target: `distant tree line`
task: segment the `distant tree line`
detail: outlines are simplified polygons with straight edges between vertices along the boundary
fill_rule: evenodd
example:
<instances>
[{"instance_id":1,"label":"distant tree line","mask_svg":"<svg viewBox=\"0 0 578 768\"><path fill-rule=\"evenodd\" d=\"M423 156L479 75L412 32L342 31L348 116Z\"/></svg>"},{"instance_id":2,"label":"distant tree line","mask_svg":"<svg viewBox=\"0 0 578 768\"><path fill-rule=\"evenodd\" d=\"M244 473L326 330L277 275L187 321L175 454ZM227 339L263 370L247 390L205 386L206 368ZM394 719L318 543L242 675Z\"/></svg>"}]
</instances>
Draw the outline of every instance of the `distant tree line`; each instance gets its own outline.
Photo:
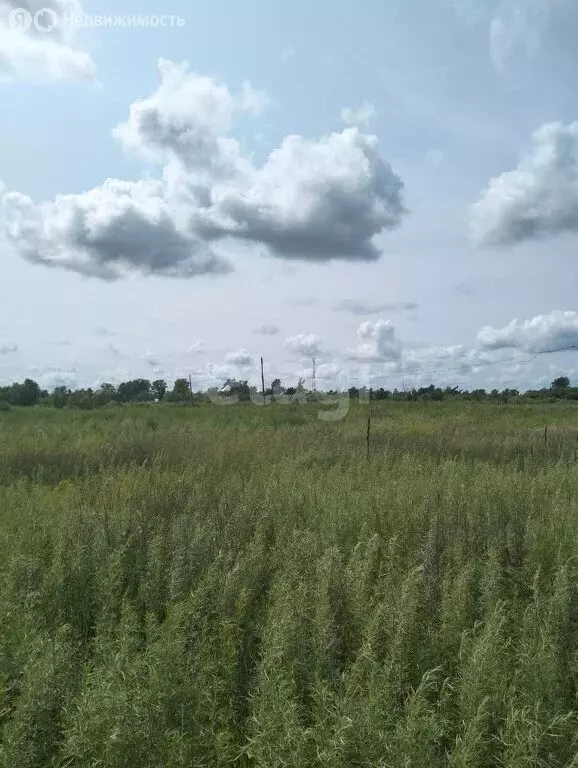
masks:
<instances>
[{"instance_id":1,"label":"distant tree line","mask_svg":"<svg viewBox=\"0 0 578 768\"><path fill-rule=\"evenodd\" d=\"M165 380L160 379L152 381L140 378L115 385L103 382L98 388L72 389L59 385L50 392L41 388L38 383L30 379L0 388L0 410L6 410L13 406L29 407L39 405L51 406L57 408L69 407L87 409L130 403L166 403L197 404L213 402L217 396L235 397L237 402L249 402L261 393L247 381L227 380L223 387L193 392L188 381L183 378L176 379L171 390ZM578 400L578 387L572 387L568 377L564 376L554 379L549 388L527 391L522 393L516 389L493 390L479 389L471 391L450 387L440 388L432 384L426 387L398 390L350 387L348 395L353 399L376 401L382 400L405 401L444 401L456 399L475 401L509 402L519 400ZM334 390L314 393L307 391L301 379L295 387L284 388L278 377L265 392L269 399L290 402L294 399L301 402L325 396L338 396L338 392Z\"/></svg>"},{"instance_id":2,"label":"distant tree line","mask_svg":"<svg viewBox=\"0 0 578 768\"><path fill-rule=\"evenodd\" d=\"M479 401L489 400L507 402L518 399L531 400L535 399L552 400L564 399L569 400L578 400L578 387L570 387L570 378L563 376L552 381L550 387L537 390L529 390L522 393L518 390L507 388L501 391L497 389L489 391L485 389L461 390L457 387L450 387L440 388L432 384L426 387L390 391L383 388L375 389L358 389L353 387L348 390L351 398L359 397L372 400L433 401L442 401L456 399Z\"/></svg>"},{"instance_id":3,"label":"distant tree line","mask_svg":"<svg viewBox=\"0 0 578 768\"><path fill-rule=\"evenodd\" d=\"M61 408L69 406L87 409L113 404L159 402L192 402L192 395L188 381L184 379L177 379L171 391L164 380L150 381L146 379L137 379L121 383L117 386L110 383L102 383L98 388L72 389L65 386L58 386L50 392L41 389L35 381L27 379L22 383L17 383L4 387L0 387L0 403L10 406L32 406L41 404Z\"/></svg>"}]
</instances>

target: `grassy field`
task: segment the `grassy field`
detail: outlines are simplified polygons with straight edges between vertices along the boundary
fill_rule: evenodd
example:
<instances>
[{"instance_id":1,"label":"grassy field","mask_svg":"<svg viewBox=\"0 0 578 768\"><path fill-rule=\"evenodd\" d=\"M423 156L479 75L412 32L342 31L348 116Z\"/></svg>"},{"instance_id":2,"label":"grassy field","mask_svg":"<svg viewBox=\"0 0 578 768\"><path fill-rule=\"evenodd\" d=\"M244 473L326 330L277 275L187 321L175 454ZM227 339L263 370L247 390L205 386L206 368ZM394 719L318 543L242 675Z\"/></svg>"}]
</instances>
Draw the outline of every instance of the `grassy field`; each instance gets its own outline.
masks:
<instances>
[{"instance_id":1,"label":"grassy field","mask_svg":"<svg viewBox=\"0 0 578 768\"><path fill-rule=\"evenodd\" d=\"M237 766L275 768L378 766L392 768L578 766L578 407L567 404L386 403L353 406L343 421L318 421L318 406L122 407L89 412L17 408L0 415L0 765L6 768ZM373 420L369 457L365 439L368 412Z\"/></svg>"}]
</instances>

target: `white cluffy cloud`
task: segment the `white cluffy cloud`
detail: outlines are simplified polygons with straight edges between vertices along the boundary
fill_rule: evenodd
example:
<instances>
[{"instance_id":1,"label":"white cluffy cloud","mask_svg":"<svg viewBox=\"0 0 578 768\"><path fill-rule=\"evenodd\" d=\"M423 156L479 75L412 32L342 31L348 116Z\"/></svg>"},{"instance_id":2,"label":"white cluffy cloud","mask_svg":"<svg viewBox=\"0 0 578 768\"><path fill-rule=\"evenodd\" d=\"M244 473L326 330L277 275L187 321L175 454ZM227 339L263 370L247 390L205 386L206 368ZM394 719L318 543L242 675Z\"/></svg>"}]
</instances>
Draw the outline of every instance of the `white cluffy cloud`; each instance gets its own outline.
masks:
<instances>
[{"instance_id":1,"label":"white cluffy cloud","mask_svg":"<svg viewBox=\"0 0 578 768\"><path fill-rule=\"evenodd\" d=\"M452 373L463 375L482 372L488 365L501 365L524 361L521 355L525 353L544 353L578 348L578 312L555 310L546 315L539 315L523 321L515 319L504 327L498 329L487 326L480 329L474 344L469 347L463 345L441 346L416 346L402 343L397 336L395 326L389 321L381 319L374 323L364 321L357 330L357 348L346 353L345 358L358 363L373 365L376 376L429 376L435 378ZM515 350L516 360L499 353L508 349Z\"/></svg>"},{"instance_id":2,"label":"white cluffy cloud","mask_svg":"<svg viewBox=\"0 0 578 768\"><path fill-rule=\"evenodd\" d=\"M401 360L402 348L401 342L397 339L394 325L388 320L381 319L374 323L367 321L360 325L357 332L357 351L356 356L358 360L391 362Z\"/></svg>"},{"instance_id":3,"label":"white cluffy cloud","mask_svg":"<svg viewBox=\"0 0 578 768\"><path fill-rule=\"evenodd\" d=\"M321 349L321 339L316 334L298 334L285 340L285 347L293 353L302 357L312 357L320 353Z\"/></svg>"},{"instance_id":4,"label":"white cluffy cloud","mask_svg":"<svg viewBox=\"0 0 578 768\"><path fill-rule=\"evenodd\" d=\"M477 337L479 346L487 350L505 349L509 348L522 350L527 352L536 353L573 347L578 347L578 312L557 310L545 315L539 315L525 321L513 320L503 328L497 329L487 326L481 329Z\"/></svg>"},{"instance_id":5,"label":"white cluffy cloud","mask_svg":"<svg viewBox=\"0 0 578 768\"><path fill-rule=\"evenodd\" d=\"M6 193L2 200L7 217L5 233L21 256L32 262L65 269L89 276L113 280L131 271L177 277L189 277L200 274L224 272L228 269L226 262L218 256L186 226L185 213L170 205L163 182L148 179L135 182L108 179L102 186L78 195L58 195L53 201L35 205L29 197L15 192Z\"/></svg>"},{"instance_id":6,"label":"white cluffy cloud","mask_svg":"<svg viewBox=\"0 0 578 768\"><path fill-rule=\"evenodd\" d=\"M510 245L524 241L565 233L578 232L578 121L566 125L558 122L544 125L533 134L531 150L524 156L515 170L508 171L490 181L481 198L472 208L472 228L474 239L482 245Z\"/></svg>"},{"instance_id":7,"label":"white cluffy cloud","mask_svg":"<svg viewBox=\"0 0 578 768\"><path fill-rule=\"evenodd\" d=\"M88 52L78 42L78 28L71 20L84 17L84 11L78 0L15 0L0 0L0 75L9 79L30 79L34 80L63 79L93 82L96 78L96 67Z\"/></svg>"},{"instance_id":8,"label":"white cluffy cloud","mask_svg":"<svg viewBox=\"0 0 578 768\"><path fill-rule=\"evenodd\" d=\"M383 231L398 228L404 215L403 184L379 153L378 140L354 127L313 140L296 135L287 136L258 168L231 134L236 115L245 112L255 113L264 107L267 98L246 82L240 94L234 96L224 84L190 71L186 66L163 60L159 61L160 85L152 95L131 105L128 120L112 132L127 150L162 166L162 178L127 181L111 179L83 194L60 194L52 201L36 204L27 196L12 191L2 196L5 219L4 229L18 252L30 261L112 280L130 272L180 277L227 272L228 265L217 249L223 240L254 243L275 257L323 262L336 259L359 261L377 260L381 252L372 239Z\"/></svg>"}]
</instances>

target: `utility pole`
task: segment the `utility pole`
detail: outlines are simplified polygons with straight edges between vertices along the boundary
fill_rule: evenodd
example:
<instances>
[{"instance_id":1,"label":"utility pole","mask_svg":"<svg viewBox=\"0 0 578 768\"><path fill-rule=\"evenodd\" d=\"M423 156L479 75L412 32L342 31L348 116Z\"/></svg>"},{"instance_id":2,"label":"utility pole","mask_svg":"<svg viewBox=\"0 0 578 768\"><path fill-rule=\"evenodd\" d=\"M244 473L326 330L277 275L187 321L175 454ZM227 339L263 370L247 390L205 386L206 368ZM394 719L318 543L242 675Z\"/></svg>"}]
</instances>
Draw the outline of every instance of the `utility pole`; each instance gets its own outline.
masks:
<instances>
[{"instance_id":1,"label":"utility pole","mask_svg":"<svg viewBox=\"0 0 578 768\"><path fill-rule=\"evenodd\" d=\"M265 401L265 390L264 369L264 361L262 356L260 360L261 364L261 373L262 389L263 401Z\"/></svg>"},{"instance_id":2,"label":"utility pole","mask_svg":"<svg viewBox=\"0 0 578 768\"><path fill-rule=\"evenodd\" d=\"M191 400L191 404L194 404L193 394L192 385L192 378L190 373L189 376L189 385Z\"/></svg>"},{"instance_id":3,"label":"utility pole","mask_svg":"<svg viewBox=\"0 0 578 768\"><path fill-rule=\"evenodd\" d=\"M316 393L316 358L313 358L312 363L313 363L312 384L312 391Z\"/></svg>"},{"instance_id":4,"label":"utility pole","mask_svg":"<svg viewBox=\"0 0 578 768\"><path fill-rule=\"evenodd\" d=\"M369 460L370 454L370 440L371 422L371 418L369 415L367 422L366 442L367 450L367 457Z\"/></svg>"}]
</instances>

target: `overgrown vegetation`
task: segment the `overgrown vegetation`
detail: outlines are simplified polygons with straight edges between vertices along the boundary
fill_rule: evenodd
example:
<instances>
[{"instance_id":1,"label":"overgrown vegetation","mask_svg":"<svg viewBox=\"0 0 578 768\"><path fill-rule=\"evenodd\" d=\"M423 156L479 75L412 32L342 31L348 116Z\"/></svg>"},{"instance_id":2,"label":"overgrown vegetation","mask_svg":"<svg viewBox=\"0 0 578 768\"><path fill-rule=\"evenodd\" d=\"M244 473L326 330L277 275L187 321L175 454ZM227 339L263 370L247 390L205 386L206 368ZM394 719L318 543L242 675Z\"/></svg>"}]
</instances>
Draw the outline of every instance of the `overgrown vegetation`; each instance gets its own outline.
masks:
<instances>
[{"instance_id":1,"label":"overgrown vegetation","mask_svg":"<svg viewBox=\"0 0 578 768\"><path fill-rule=\"evenodd\" d=\"M150 768L186 766L323 767L569 768L578 765L578 412L572 403L389 402L354 404L343 421L320 422L317 404L186 408L133 406L92 411L16 407L0 413L0 765L9 768ZM372 413L369 455L365 441L367 414Z\"/></svg>"}]
</instances>

